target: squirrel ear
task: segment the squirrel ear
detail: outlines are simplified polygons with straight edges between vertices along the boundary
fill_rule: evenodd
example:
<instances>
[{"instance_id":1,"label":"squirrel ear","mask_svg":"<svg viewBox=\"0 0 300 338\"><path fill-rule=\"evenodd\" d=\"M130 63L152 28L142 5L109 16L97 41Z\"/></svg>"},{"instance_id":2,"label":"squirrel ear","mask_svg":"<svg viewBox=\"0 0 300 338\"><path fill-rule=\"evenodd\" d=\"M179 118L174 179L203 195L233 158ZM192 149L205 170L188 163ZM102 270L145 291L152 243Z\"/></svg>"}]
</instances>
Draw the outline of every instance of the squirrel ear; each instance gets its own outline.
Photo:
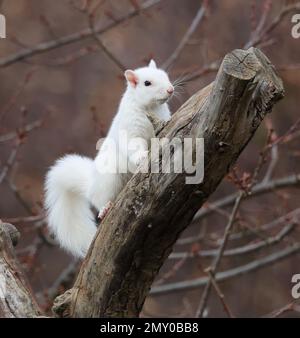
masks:
<instances>
[{"instance_id":1,"label":"squirrel ear","mask_svg":"<svg viewBox=\"0 0 300 338\"><path fill-rule=\"evenodd\" d=\"M126 70L124 73L124 75L129 84L133 86L133 88L134 86L135 88L138 83L138 78L134 71L130 70Z\"/></svg>"},{"instance_id":2,"label":"squirrel ear","mask_svg":"<svg viewBox=\"0 0 300 338\"><path fill-rule=\"evenodd\" d=\"M154 60L152 58L151 61L149 63L148 67L153 68L157 68L157 66Z\"/></svg>"}]
</instances>

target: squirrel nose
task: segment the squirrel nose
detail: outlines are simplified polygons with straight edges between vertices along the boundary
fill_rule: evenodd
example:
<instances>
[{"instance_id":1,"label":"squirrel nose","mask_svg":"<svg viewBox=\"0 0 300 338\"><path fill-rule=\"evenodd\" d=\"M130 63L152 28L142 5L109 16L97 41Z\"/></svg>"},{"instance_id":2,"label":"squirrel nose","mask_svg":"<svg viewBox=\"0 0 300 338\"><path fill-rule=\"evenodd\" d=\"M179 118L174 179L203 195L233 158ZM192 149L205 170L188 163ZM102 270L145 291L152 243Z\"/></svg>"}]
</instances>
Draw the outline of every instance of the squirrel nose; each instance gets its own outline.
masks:
<instances>
[{"instance_id":1,"label":"squirrel nose","mask_svg":"<svg viewBox=\"0 0 300 338\"><path fill-rule=\"evenodd\" d=\"M174 87L172 86L167 89L167 93L171 95L174 91Z\"/></svg>"}]
</instances>

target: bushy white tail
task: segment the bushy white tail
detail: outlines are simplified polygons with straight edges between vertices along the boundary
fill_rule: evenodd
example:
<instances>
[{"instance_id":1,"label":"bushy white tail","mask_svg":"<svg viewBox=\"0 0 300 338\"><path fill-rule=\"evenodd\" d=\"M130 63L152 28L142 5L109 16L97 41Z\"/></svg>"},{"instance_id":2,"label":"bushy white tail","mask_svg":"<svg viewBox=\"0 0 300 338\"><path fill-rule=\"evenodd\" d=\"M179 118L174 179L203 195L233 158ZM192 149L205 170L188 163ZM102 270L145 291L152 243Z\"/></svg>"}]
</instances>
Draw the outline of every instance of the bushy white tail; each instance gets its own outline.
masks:
<instances>
[{"instance_id":1,"label":"bushy white tail","mask_svg":"<svg viewBox=\"0 0 300 338\"><path fill-rule=\"evenodd\" d=\"M67 155L56 162L56 163L50 170L47 175L46 181L45 202L45 206L47 210L49 227L59 241L61 245L69 251L75 256L84 257L97 230L93 214L90 208L88 197L88 193L90 188L93 175L94 163L91 159L75 155Z\"/></svg>"}]
</instances>

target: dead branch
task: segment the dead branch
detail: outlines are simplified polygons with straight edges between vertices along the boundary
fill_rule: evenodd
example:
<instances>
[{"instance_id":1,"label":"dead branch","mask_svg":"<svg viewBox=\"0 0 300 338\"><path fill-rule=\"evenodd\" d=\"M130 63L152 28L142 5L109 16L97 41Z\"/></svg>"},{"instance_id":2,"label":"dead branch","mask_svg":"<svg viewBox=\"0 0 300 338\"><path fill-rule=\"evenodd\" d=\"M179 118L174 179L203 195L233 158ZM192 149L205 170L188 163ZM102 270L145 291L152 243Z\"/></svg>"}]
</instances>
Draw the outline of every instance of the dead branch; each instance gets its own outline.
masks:
<instances>
[{"instance_id":1,"label":"dead branch","mask_svg":"<svg viewBox=\"0 0 300 338\"><path fill-rule=\"evenodd\" d=\"M101 225L87 256L83 263L74 287L56 300L54 310L58 316L81 317L127 317L138 316L153 281L163 263L167 258L180 233L189 225L198 209L216 188L251 138L265 116L283 95L282 84L269 60L258 49L252 48L248 50L236 50L226 55L214 83L197 93L186 102L173 117L171 121L159 132L158 136L170 138L204 138L205 146L204 181L199 185L185 184L185 173L135 174L121 193Z\"/></svg>"},{"instance_id":2,"label":"dead branch","mask_svg":"<svg viewBox=\"0 0 300 338\"><path fill-rule=\"evenodd\" d=\"M39 316L41 312L38 306L33 298L32 293L28 287L27 282L24 277L23 273L14 253L13 245L17 244L19 238L19 234L15 227L7 223L2 223L0 220L0 317L8 318L33 317Z\"/></svg>"}]
</instances>

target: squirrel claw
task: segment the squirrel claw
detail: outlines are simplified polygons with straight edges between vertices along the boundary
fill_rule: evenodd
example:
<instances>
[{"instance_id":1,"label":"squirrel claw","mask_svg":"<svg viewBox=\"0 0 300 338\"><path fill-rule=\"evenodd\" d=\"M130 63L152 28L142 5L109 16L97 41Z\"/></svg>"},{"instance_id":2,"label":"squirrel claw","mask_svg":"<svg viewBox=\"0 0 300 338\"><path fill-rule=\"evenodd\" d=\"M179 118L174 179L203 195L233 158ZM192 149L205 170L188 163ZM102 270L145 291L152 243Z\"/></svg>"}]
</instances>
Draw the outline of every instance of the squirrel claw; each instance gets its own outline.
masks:
<instances>
[{"instance_id":1,"label":"squirrel claw","mask_svg":"<svg viewBox=\"0 0 300 338\"><path fill-rule=\"evenodd\" d=\"M98 218L101 222L104 219L108 212L112 207L113 204L110 200L105 206L101 208L98 215Z\"/></svg>"}]
</instances>

